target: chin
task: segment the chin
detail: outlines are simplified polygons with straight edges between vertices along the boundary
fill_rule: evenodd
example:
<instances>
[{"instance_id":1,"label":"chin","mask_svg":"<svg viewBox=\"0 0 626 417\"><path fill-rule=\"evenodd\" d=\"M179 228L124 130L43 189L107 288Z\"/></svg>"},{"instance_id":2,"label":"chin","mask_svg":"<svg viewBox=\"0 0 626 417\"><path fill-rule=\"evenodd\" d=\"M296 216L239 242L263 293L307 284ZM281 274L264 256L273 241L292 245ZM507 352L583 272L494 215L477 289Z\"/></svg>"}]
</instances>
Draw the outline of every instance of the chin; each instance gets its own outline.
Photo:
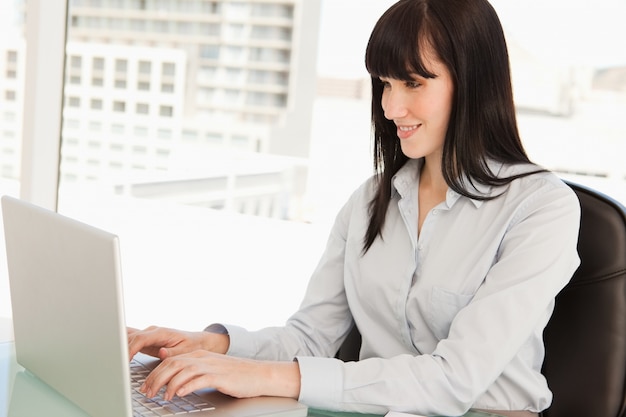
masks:
<instances>
[{"instance_id":1,"label":"chin","mask_svg":"<svg viewBox=\"0 0 626 417\"><path fill-rule=\"evenodd\" d=\"M402 153L407 157L411 159L418 159L423 157L427 155L422 151L414 147L406 146L401 146Z\"/></svg>"}]
</instances>

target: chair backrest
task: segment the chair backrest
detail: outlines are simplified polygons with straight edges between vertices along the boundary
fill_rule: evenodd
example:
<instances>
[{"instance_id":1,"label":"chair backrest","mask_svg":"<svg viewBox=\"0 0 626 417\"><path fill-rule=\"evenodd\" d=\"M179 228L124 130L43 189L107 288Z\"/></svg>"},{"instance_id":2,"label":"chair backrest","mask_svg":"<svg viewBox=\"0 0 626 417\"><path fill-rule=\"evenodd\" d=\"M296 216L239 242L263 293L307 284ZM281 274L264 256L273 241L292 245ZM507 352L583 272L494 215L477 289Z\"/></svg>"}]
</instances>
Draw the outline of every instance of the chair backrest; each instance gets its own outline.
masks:
<instances>
[{"instance_id":1,"label":"chair backrest","mask_svg":"<svg viewBox=\"0 0 626 417\"><path fill-rule=\"evenodd\" d=\"M336 357L346 362L359 360L359 356L361 344L361 335L358 329L355 325L349 333L346 339L341 346L337 352Z\"/></svg>"},{"instance_id":2,"label":"chair backrest","mask_svg":"<svg viewBox=\"0 0 626 417\"><path fill-rule=\"evenodd\" d=\"M568 284L556 298L554 313L544 333L546 352L543 370L555 398L550 408L543 413L543 417L626 417L626 208L615 200L599 192L568 181L569 186L577 193L581 207L581 224L578 245L581 264ZM359 331L355 327L337 353L337 357L344 360L357 360L361 341Z\"/></svg>"},{"instance_id":3,"label":"chair backrest","mask_svg":"<svg viewBox=\"0 0 626 417\"><path fill-rule=\"evenodd\" d=\"M581 264L569 283L557 297L554 312L544 334L546 350L543 372L554 395L553 404L544 413L544 417L626 417L626 208L608 196L581 185L568 183L578 196L581 207L581 224L578 247Z\"/></svg>"}]
</instances>

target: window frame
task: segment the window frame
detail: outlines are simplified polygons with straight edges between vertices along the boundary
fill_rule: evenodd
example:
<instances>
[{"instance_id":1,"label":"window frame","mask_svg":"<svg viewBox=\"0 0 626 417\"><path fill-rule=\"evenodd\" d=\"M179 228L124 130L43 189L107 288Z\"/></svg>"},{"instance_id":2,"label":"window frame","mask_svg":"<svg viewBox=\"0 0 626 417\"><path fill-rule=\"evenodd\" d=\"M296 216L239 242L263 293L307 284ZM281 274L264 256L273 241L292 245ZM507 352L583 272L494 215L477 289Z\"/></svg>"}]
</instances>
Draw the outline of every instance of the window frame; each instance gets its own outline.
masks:
<instances>
[{"instance_id":1,"label":"window frame","mask_svg":"<svg viewBox=\"0 0 626 417\"><path fill-rule=\"evenodd\" d=\"M30 0L26 3L27 21L26 40L27 46L23 117L23 131L20 182L20 198L53 210L57 210L59 177L64 78L67 12L68 8L67 0ZM46 65L34 65L35 62L46 62Z\"/></svg>"}]
</instances>

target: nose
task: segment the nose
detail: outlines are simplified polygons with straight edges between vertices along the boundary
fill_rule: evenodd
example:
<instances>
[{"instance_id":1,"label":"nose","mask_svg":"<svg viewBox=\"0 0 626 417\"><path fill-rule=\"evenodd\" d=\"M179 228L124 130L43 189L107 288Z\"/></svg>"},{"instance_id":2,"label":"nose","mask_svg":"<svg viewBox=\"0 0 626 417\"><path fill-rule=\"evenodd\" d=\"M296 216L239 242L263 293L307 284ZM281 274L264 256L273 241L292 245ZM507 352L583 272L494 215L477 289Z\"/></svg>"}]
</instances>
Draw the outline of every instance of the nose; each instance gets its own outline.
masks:
<instances>
[{"instance_id":1,"label":"nose","mask_svg":"<svg viewBox=\"0 0 626 417\"><path fill-rule=\"evenodd\" d=\"M400 119L407 115L408 111L406 99L408 98L403 94L401 90L395 89L385 89L383 92L381 102L385 118L389 120Z\"/></svg>"}]
</instances>

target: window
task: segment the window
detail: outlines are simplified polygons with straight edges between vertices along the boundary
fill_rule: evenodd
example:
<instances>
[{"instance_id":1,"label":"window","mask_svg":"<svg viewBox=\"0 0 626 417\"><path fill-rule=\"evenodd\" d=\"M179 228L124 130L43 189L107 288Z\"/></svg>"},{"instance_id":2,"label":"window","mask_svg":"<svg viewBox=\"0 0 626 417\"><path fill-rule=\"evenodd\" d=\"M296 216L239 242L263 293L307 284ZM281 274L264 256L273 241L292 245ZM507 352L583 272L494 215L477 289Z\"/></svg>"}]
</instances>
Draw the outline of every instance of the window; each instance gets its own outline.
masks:
<instances>
[{"instance_id":1,"label":"window","mask_svg":"<svg viewBox=\"0 0 626 417\"><path fill-rule=\"evenodd\" d=\"M100 57L94 57L92 60L92 70L95 72L104 70L104 58Z\"/></svg>"},{"instance_id":2,"label":"window","mask_svg":"<svg viewBox=\"0 0 626 417\"><path fill-rule=\"evenodd\" d=\"M116 135L123 135L125 132L125 125L116 123L111 125L111 133L115 134Z\"/></svg>"},{"instance_id":3,"label":"window","mask_svg":"<svg viewBox=\"0 0 626 417\"><path fill-rule=\"evenodd\" d=\"M221 29L220 25L209 23L200 23L199 26L199 35L207 36L212 37L219 36L220 34L220 29Z\"/></svg>"},{"instance_id":4,"label":"window","mask_svg":"<svg viewBox=\"0 0 626 417\"><path fill-rule=\"evenodd\" d=\"M159 21L161 20L157 21L152 21L152 26L154 31L160 33L168 33L169 29L169 22L165 21Z\"/></svg>"},{"instance_id":5,"label":"window","mask_svg":"<svg viewBox=\"0 0 626 417\"><path fill-rule=\"evenodd\" d=\"M219 59L220 53L220 47L216 45L202 45L200 48L200 57L204 59L208 59L215 60Z\"/></svg>"},{"instance_id":6,"label":"window","mask_svg":"<svg viewBox=\"0 0 626 417\"><path fill-rule=\"evenodd\" d=\"M160 158L165 158L169 157L170 153L171 152L167 149L156 149L156 155Z\"/></svg>"},{"instance_id":7,"label":"window","mask_svg":"<svg viewBox=\"0 0 626 417\"><path fill-rule=\"evenodd\" d=\"M65 118L63 121L63 127L68 129L69 130L76 130L80 129L81 125L81 124L80 120L78 120L70 118Z\"/></svg>"},{"instance_id":8,"label":"window","mask_svg":"<svg viewBox=\"0 0 626 417\"><path fill-rule=\"evenodd\" d=\"M135 145L137 146L133 146L132 151L134 154L139 155L143 155L147 154L148 150L147 147L143 146L141 146Z\"/></svg>"},{"instance_id":9,"label":"window","mask_svg":"<svg viewBox=\"0 0 626 417\"><path fill-rule=\"evenodd\" d=\"M125 102L121 101L114 101L113 104L113 111L116 112L125 112L126 104Z\"/></svg>"},{"instance_id":10,"label":"window","mask_svg":"<svg viewBox=\"0 0 626 417\"><path fill-rule=\"evenodd\" d=\"M100 132L103 130L103 126L102 122L98 121L91 121L88 123L88 127L89 131L94 132Z\"/></svg>"},{"instance_id":11,"label":"window","mask_svg":"<svg viewBox=\"0 0 626 417\"><path fill-rule=\"evenodd\" d=\"M137 103L136 106L136 113L139 114L145 115L149 114L149 105L146 103Z\"/></svg>"},{"instance_id":12,"label":"window","mask_svg":"<svg viewBox=\"0 0 626 417\"><path fill-rule=\"evenodd\" d=\"M173 115L173 107L171 106L165 106L163 105L159 107L159 115L165 117L172 117Z\"/></svg>"},{"instance_id":13,"label":"window","mask_svg":"<svg viewBox=\"0 0 626 417\"><path fill-rule=\"evenodd\" d=\"M80 107L80 102L81 102L79 97L68 97L67 100L67 104L69 107L73 107L75 108Z\"/></svg>"},{"instance_id":14,"label":"window","mask_svg":"<svg viewBox=\"0 0 626 417\"><path fill-rule=\"evenodd\" d=\"M139 137L144 137L148 136L148 128L144 126L135 126L133 130L134 136Z\"/></svg>"},{"instance_id":15,"label":"window","mask_svg":"<svg viewBox=\"0 0 626 417\"><path fill-rule=\"evenodd\" d=\"M8 101L15 101L16 99L16 92L12 90L6 90L5 93L5 100Z\"/></svg>"},{"instance_id":16,"label":"window","mask_svg":"<svg viewBox=\"0 0 626 417\"><path fill-rule=\"evenodd\" d=\"M235 40L243 38L244 34L244 25L242 24L229 24L226 29L226 34L230 39L234 39Z\"/></svg>"},{"instance_id":17,"label":"window","mask_svg":"<svg viewBox=\"0 0 626 417\"><path fill-rule=\"evenodd\" d=\"M158 129L157 133L157 137L160 139L171 139L173 135L171 130L167 129Z\"/></svg>"},{"instance_id":18,"label":"window","mask_svg":"<svg viewBox=\"0 0 626 417\"><path fill-rule=\"evenodd\" d=\"M91 99L90 104L90 108L93 110L102 110L103 108L103 101L100 99Z\"/></svg>"},{"instance_id":19,"label":"window","mask_svg":"<svg viewBox=\"0 0 626 417\"><path fill-rule=\"evenodd\" d=\"M147 21L134 19L130 21L130 26L133 31L141 32L145 31L147 26L146 22Z\"/></svg>"},{"instance_id":20,"label":"window","mask_svg":"<svg viewBox=\"0 0 626 417\"><path fill-rule=\"evenodd\" d=\"M6 54L6 61L9 63L17 63L17 51L9 50L8 50Z\"/></svg>"},{"instance_id":21,"label":"window","mask_svg":"<svg viewBox=\"0 0 626 417\"><path fill-rule=\"evenodd\" d=\"M162 75L165 76L174 76L175 74L175 65L174 63L170 63L166 62L162 64Z\"/></svg>"},{"instance_id":22,"label":"window","mask_svg":"<svg viewBox=\"0 0 626 417\"><path fill-rule=\"evenodd\" d=\"M78 56L71 56L70 59L70 64L72 69L80 69L82 66L82 57Z\"/></svg>"},{"instance_id":23,"label":"window","mask_svg":"<svg viewBox=\"0 0 626 417\"><path fill-rule=\"evenodd\" d=\"M234 82L235 83L240 82L242 75L242 70L238 68L226 68L226 80L230 82Z\"/></svg>"},{"instance_id":24,"label":"window","mask_svg":"<svg viewBox=\"0 0 626 417\"><path fill-rule=\"evenodd\" d=\"M193 25L189 22L185 22L181 21L176 23L176 32L180 34L188 34L192 33L193 29Z\"/></svg>"},{"instance_id":25,"label":"window","mask_svg":"<svg viewBox=\"0 0 626 417\"><path fill-rule=\"evenodd\" d=\"M194 130L185 129L182 133L182 138L186 140L196 140L198 136L198 132Z\"/></svg>"},{"instance_id":26,"label":"window","mask_svg":"<svg viewBox=\"0 0 626 417\"><path fill-rule=\"evenodd\" d=\"M151 73L151 62L147 61L139 61L138 68L139 74L145 75Z\"/></svg>"},{"instance_id":27,"label":"window","mask_svg":"<svg viewBox=\"0 0 626 417\"><path fill-rule=\"evenodd\" d=\"M197 74L199 84L200 83L208 83L212 82L215 78L217 73L217 68L213 66L205 66L200 68L199 67Z\"/></svg>"},{"instance_id":28,"label":"window","mask_svg":"<svg viewBox=\"0 0 626 417\"><path fill-rule=\"evenodd\" d=\"M115 72L118 74L125 74L127 70L127 66L128 64L127 60L123 59L116 59L115 62Z\"/></svg>"}]
</instances>

